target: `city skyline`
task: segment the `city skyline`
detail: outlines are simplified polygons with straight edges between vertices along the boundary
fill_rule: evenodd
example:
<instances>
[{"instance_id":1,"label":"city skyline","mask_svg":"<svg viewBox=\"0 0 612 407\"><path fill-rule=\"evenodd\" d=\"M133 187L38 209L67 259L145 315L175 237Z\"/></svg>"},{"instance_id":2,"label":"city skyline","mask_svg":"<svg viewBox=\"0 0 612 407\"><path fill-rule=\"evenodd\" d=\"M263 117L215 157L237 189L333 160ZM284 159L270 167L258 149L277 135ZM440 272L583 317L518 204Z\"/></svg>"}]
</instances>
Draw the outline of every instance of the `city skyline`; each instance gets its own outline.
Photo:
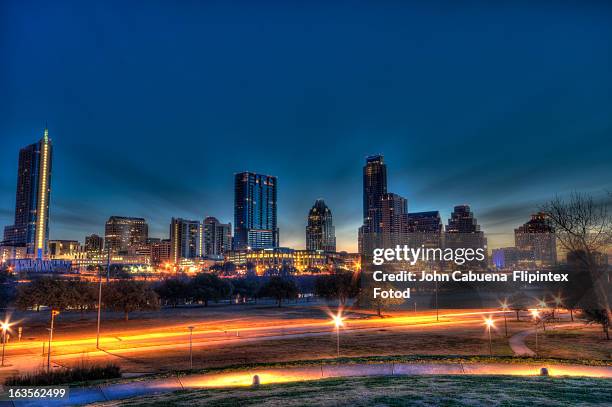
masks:
<instances>
[{"instance_id":1,"label":"city skyline","mask_svg":"<svg viewBox=\"0 0 612 407\"><path fill-rule=\"evenodd\" d=\"M221 246L234 250L255 249L277 249L284 246L279 244L279 231L277 227L277 177L247 171L234 174L234 223L239 226L232 235L231 223L222 224L213 216L208 216L202 221L171 217L169 235L149 237L147 220L143 218L118 215L111 215L105 223L104 240L105 249L109 239L117 241L111 245L114 251L127 251L129 245L141 246L149 240L167 239L171 244L171 254L176 264L180 258L193 258L219 254ZM498 246L488 245L485 232L481 231L468 204L454 206L446 226L443 225L439 210L408 213L407 199L397 194L387 192L388 176L387 166L382 155L366 156L362 174L363 224L358 229L358 248L362 255L376 247L407 243L400 238L395 242L401 233L432 231L429 222L434 221L440 233L479 233L473 236L476 247L486 247L490 250L507 249L502 243ZM36 233L36 243L42 236L43 241L83 242L87 247L87 239L96 236L95 232L80 239L49 239L49 210L51 143L46 126L41 141L20 148L15 219L22 210L23 202L33 200L36 207L40 206L39 191L26 200L23 196L26 181L33 175L34 183L44 185L45 197L43 205L46 209L44 221L46 233ZM312 250L314 235L324 233L327 241L325 251L335 251L335 228L332 223L331 212L322 199L317 199L307 215L305 249ZM362 230L383 234L393 240L379 240L367 238L370 242L364 252L362 246ZM24 244L29 250L32 243L25 243L14 240L14 225L6 225L4 243L18 246ZM503 242L507 246L517 246L516 231L536 221L545 222L543 213L531 213L531 220L514 230L514 244ZM209 228L207 238L217 239L216 234L226 235L226 241L205 242L204 229L210 222L222 228L218 232ZM41 259L48 248L45 242L34 256ZM43 181L38 181L38 161L45 175ZM205 246L213 244L219 248L212 253L206 253ZM422 226L412 223L417 218L428 218L427 225L416 222ZM31 228L38 230L40 221L34 221ZM328 214L320 218L316 213L317 209ZM314 219L319 232L314 232ZM34 174L28 175L31 166ZM36 220L36 211L32 212Z\"/></svg>"},{"instance_id":2,"label":"city skyline","mask_svg":"<svg viewBox=\"0 0 612 407\"><path fill-rule=\"evenodd\" d=\"M113 214L146 218L153 237L166 237L170 218L200 219L213 215L225 224L233 220L233 175L244 170L278 176L278 224L281 246L305 247L304 227L312 202L322 197L333 211L338 250L357 251L357 229L362 223L361 167L365 156L381 153L390 167L389 190L407 199L410 213L436 210L447 220L455 205L469 204L493 248L512 245L512 231L554 195L580 191L593 193L612 188L609 152L612 148L611 58L607 39L612 37L610 5L530 7L510 6L501 9L483 3L477 10L433 5L329 5L302 10L288 5L274 9L224 5L193 8L189 5L148 5L144 14L141 5L87 4L60 1L26 8L9 1L2 3L0 52L5 62L0 68L0 133L4 142L0 154L0 225L13 223L18 149L39 139L46 120L54 143L49 239L83 239L87 234L102 234L105 220Z\"/></svg>"}]
</instances>

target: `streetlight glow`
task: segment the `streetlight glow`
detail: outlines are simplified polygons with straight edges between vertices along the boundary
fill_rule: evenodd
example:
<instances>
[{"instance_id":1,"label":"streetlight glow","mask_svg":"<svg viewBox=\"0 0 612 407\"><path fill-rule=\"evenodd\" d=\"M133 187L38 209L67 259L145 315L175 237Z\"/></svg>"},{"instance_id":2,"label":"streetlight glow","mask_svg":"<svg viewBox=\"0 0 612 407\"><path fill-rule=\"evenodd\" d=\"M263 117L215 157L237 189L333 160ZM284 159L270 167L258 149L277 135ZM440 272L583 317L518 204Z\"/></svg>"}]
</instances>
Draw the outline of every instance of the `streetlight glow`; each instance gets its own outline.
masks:
<instances>
[{"instance_id":1,"label":"streetlight glow","mask_svg":"<svg viewBox=\"0 0 612 407\"><path fill-rule=\"evenodd\" d=\"M489 344L489 350L490 356L493 356L492 347L492 341L491 332L491 328L494 327L494 320L490 317L489 317L485 319L484 324L486 325L488 334Z\"/></svg>"},{"instance_id":2,"label":"streetlight glow","mask_svg":"<svg viewBox=\"0 0 612 407\"><path fill-rule=\"evenodd\" d=\"M7 332L12 324L7 320L0 322L0 327L2 331L2 349L1 366L5 367L5 350L7 338Z\"/></svg>"},{"instance_id":3,"label":"streetlight glow","mask_svg":"<svg viewBox=\"0 0 612 407\"><path fill-rule=\"evenodd\" d=\"M340 355L340 328L344 326L342 314L342 310L338 310L338 312L336 315L332 315L332 322L334 323L336 332L337 340L337 357L341 356Z\"/></svg>"}]
</instances>

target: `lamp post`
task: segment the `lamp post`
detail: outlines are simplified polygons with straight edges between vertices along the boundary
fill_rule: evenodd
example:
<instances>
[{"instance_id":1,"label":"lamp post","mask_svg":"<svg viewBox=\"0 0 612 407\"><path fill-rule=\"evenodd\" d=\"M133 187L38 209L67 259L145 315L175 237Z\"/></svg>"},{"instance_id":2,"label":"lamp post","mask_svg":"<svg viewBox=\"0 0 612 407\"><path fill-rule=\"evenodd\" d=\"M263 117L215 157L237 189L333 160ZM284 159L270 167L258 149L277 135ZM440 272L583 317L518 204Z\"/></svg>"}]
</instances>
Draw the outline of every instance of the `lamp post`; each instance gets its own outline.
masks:
<instances>
[{"instance_id":1,"label":"lamp post","mask_svg":"<svg viewBox=\"0 0 612 407\"><path fill-rule=\"evenodd\" d=\"M436 278L435 283L435 298L436 316L436 321L439 322L439 315L438 296L438 283Z\"/></svg>"},{"instance_id":2,"label":"lamp post","mask_svg":"<svg viewBox=\"0 0 612 407\"><path fill-rule=\"evenodd\" d=\"M340 336L339 331L340 333L340 328L344 325L343 323L343 319L340 313L339 314L332 317L335 326L337 339L337 356L339 359L340 355Z\"/></svg>"},{"instance_id":3,"label":"lamp post","mask_svg":"<svg viewBox=\"0 0 612 407\"><path fill-rule=\"evenodd\" d=\"M531 312L535 322L535 355L538 356L538 325L539 311L536 309L532 309Z\"/></svg>"},{"instance_id":4,"label":"lamp post","mask_svg":"<svg viewBox=\"0 0 612 407\"><path fill-rule=\"evenodd\" d=\"M95 348L100 349L99 345L100 341L100 335L101 313L101 308L102 286L102 276L98 268L99 286L98 298L97 321L96 347ZM106 279L108 284L110 277L110 245L107 249L107 268Z\"/></svg>"},{"instance_id":5,"label":"lamp post","mask_svg":"<svg viewBox=\"0 0 612 407\"><path fill-rule=\"evenodd\" d=\"M193 360L192 345L192 341L193 331L195 327L193 326L188 326L188 328L190 332L189 346L190 360L190 370L194 369L193 368Z\"/></svg>"},{"instance_id":6,"label":"lamp post","mask_svg":"<svg viewBox=\"0 0 612 407\"><path fill-rule=\"evenodd\" d=\"M60 313L58 310L53 310L52 308L51 315L51 322L49 332L49 343L47 357L47 370L49 373L50 369L50 364L51 350L53 337L54 323L54 317Z\"/></svg>"},{"instance_id":7,"label":"lamp post","mask_svg":"<svg viewBox=\"0 0 612 407\"><path fill-rule=\"evenodd\" d=\"M508 306L506 299L505 301L501 303L501 306L503 311L504 321L505 335L506 339L508 337L507 320L507 316L506 314L509 309Z\"/></svg>"},{"instance_id":8,"label":"lamp post","mask_svg":"<svg viewBox=\"0 0 612 407\"><path fill-rule=\"evenodd\" d=\"M2 330L2 351L1 366L4 367L5 365L5 348L7 339L6 335L10 324L7 322L0 322L0 326Z\"/></svg>"},{"instance_id":9,"label":"lamp post","mask_svg":"<svg viewBox=\"0 0 612 407\"><path fill-rule=\"evenodd\" d=\"M492 342L491 329L494 325L494 323L493 319L489 317L490 318L485 319L485 324L487 328L488 334L489 346L489 350L490 356L493 356L492 349Z\"/></svg>"}]
</instances>

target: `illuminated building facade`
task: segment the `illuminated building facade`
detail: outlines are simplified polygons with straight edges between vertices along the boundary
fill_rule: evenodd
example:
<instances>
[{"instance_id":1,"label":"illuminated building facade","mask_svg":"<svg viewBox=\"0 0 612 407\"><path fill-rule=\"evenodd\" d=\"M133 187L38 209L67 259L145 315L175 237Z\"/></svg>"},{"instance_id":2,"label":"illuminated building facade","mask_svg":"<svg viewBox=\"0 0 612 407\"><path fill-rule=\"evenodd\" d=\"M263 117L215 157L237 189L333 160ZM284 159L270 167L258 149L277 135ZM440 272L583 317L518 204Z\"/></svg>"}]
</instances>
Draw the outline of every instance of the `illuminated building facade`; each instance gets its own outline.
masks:
<instances>
[{"instance_id":1,"label":"illuminated building facade","mask_svg":"<svg viewBox=\"0 0 612 407\"><path fill-rule=\"evenodd\" d=\"M25 247L27 256L41 259L47 256L49 232L49 206L52 159L52 147L46 127L42 139L38 142L21 149L19 154L16 199L15 216L13 225L4 228L4 246Z\"/></svg>"},{"instance_id":2,"label":"illuminated building facade","mask_svg":"<svg viewBox=\"0 0 612 407\"><path fill-rule=\"evenodd\" d=\"M148 237L148 226L144 218L139 218L115 216L111 216L106 223L105 228L105 249L110 249L111 253L120 254L126 254L134 247L145 245Z\"/></svg>"},{"instance_id":3,"label":"illuminated building facade","mask_svg":"<svg viewBox=\"0 0 612 407\"><path fill-rule=\"evenodd\" d=\"M363 169L363 224L359 229L358 233L359 245L359 252L363 254L371 254L372 250L381 245L382 198L387 194L387 168L382 155L374 155L366 158L366 163Z\"/></svg>"},{"instance_id":4,"label":"illuminated building facade","mask_svg":"<svg viewBox=\"0 0 612 407\"><path fill-rule=\"evenodd\" d=\"M174 264L178 264L183 259L193 259L202 256L202 242L201 235L202 229L199 221L182 219L183 218L172 218L170 226L171 260Z\"/></svg>"},{"instance_id":5,"label":"illuminated building facade","mask_svg":"<svg viewBox=\"0 0 612 407\"><path fill-rule=\"evenodd\" d=\"M485 256L485 260L478 262L470 262L470 265L486 267L488 262L486 253L487 241L477 222L477 221L468 205L459 205L455 206L445 230L445 247L455 249L465 248L478 249L484 249Z\"/></svg>"},{"instance_id":6,"label":"illuminated building facade","mask_svg":"<svg viewBox=\"0 0 612 407\"><path fill-rule=\"evenodd\" d=\"M85 237L85 243L84 248L85 252L90 253L100 253L103 251L104 239L100 236L96 234L92 234Z\"/></svg>"},{"instance_id":7,"label":"illuminated building facade","mask_svg":"<svg viewBox=\"0 0 612 407\"><path fill-rule=\"evenodd\" d=\"M317 199L310 210L308 217L306 229L306 249L312 251L320 250L332 252L335 252L336 248L336 240L331 211L322 199Z\"/></svg>"},{"instance_id":8,"label":"illuminated building facade","mask_svg":"<svg viewBox=\"0 0 612 407\"><path fill-rule=\"evenodd\" d=\"M79 256L81 252L81 247L79 242L74 240L49 240L48 244L49 248L48 254L51 259L68 259L75 258Z\"/></svg>"},{"instance_id":9,"label":"illuminated building facade","mask_svg":"<svg viewBox=\"0 0 612 407\"><path fill-rule=\"evenodd\" d=\"M279 231L277 225L277 178L273 176L263 175L249 172L235 173L234 234L234 249L240 250L245 249L262 249L277 248L279 244Z\"/></svg>"},{"instance_id":10,"label":"illuminated building facade","mask_svg":"<svg viewBox=\"0 0 612 407\"><path fill-rule=\"evenodd\" d=\"M154 264L161 264L166 263L171 261L172 257L172 244L170 239L164 239L156 242L150 243L151 247L151 262Z\"/></svg>"},{"instance_id":11,"label":"illuminated building facade","mask_svg":"<svg viewBox=\"0 0 612 407\"><path fill-rule=\"evenodd\" d=\"M529 221L515 229L515 246L519 249L528 253L527 257L523 260L534 262L536 265L549 266L555 265L557 261L556 238L554 229L546 214L542 213L537 213L533 215Z\"/></svg>"},{"instance_id":12,"label":"illuminated building facade","mask_svg":"<svg viewBox=\"0 0 612 407\"><path fill-rule=\"evenodd\" d=\"M231 228L231 223L225 224L220 223L215 217L206 217L202 225L203 229L203 256L214 257L219 256L223 256L223 254L231 250L232 241Z\"/></svg>"}]
</instances>

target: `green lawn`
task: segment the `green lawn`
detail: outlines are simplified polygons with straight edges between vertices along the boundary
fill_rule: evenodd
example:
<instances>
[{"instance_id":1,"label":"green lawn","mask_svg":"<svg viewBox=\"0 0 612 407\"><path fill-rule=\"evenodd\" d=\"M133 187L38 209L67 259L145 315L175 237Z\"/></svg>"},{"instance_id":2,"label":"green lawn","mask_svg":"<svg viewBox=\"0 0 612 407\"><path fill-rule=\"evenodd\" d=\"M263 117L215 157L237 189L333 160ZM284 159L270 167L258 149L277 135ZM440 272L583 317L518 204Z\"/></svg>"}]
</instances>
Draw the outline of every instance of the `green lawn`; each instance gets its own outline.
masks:
<instances>
[{"instance_id":1,"label":"green lawn","mask_svg":"<svg viewBox=\"0 0 612 407\"><path fill-rule=\"evenodd\" d=\"M316 381L284 384L266 385L256 389L246 388L183 391L161 395L130 399L103 404L107 406L224 406L344 406L403 406L407 405L446 406L479 406L501 405L505 406L582 405L612 405L612 379L487 376L386 376L382 377L338 378Z\"/></svg>"}]
</instances>

